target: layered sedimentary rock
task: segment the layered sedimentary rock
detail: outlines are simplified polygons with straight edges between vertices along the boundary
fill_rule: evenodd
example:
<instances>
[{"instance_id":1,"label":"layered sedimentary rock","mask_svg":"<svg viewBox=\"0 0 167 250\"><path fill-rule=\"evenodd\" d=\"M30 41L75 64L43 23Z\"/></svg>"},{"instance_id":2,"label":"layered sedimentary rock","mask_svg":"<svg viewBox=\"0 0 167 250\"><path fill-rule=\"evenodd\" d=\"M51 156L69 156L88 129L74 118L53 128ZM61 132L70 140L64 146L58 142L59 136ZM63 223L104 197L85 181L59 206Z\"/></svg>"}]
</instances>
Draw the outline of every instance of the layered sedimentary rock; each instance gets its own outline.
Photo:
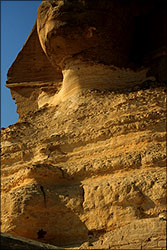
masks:
<instances>
[{"instance_id":1,"label":"layered sedimentary rock","mask_svg":"<svg viewBox=\"0 0 167 250\"><path fill-rule=\"evenodd\" d=\"M165 65L166 59L165 36L163 32L165 1L96 1L86 1L44 1L38 9L37 22L23 48L8 72L8 80L7 84L17 105L19 119L17 123L2 130L2 226L3 232L21 236L62 247L99 248L137 248L165 249L166 173L166 115L166 87L165 83L166 79ZM154 16L160 17L155 25L151 26L154 22ZM147 39L141 36L147 33ZM145 31L141 31L142 26Z\"/></svg>"}]
</instances>

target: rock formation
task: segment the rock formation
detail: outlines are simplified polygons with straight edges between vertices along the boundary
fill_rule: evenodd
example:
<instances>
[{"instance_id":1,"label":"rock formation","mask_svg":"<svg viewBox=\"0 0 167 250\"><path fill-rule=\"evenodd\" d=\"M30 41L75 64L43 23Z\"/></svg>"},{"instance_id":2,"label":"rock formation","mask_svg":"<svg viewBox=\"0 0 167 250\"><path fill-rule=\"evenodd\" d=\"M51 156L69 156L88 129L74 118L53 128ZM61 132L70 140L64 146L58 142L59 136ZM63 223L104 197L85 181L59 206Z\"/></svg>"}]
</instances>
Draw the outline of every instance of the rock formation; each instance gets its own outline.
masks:
<instances>
[{"instance_id":1,"label":"rock formation","mask_svg":"<svg viewBox=\"0 0 167 250\"><path fill-rule=\"evenodd\" d=\"M19 119L17 123L2 130L2 154L1 158L2 168L2 232L39 241L57 246L90 249L98 248L149 249L165 249L166 191L166 104L165 100L166 88L166 35L165 30L166 2L162 0L157 1L105 0L67 0L43 1L38 10L37 21L29 37L9 70L7 84L16 103Z\"/></svg>"},{"instance_id":2,"label":"rock formation","mask_svg":"<svg viewBox=\"0 0 167 250\"><path fill-rule=\"evenodd\" d=\"M28 250L26 249L40 250L47 249L52 250L50 249L59 250L65 250L65 248L58 247L47 244L32 240L17 236L18 237L10 235L3 233L1 233L1 249L6 250Z\"/></svg>"}]
</instances>

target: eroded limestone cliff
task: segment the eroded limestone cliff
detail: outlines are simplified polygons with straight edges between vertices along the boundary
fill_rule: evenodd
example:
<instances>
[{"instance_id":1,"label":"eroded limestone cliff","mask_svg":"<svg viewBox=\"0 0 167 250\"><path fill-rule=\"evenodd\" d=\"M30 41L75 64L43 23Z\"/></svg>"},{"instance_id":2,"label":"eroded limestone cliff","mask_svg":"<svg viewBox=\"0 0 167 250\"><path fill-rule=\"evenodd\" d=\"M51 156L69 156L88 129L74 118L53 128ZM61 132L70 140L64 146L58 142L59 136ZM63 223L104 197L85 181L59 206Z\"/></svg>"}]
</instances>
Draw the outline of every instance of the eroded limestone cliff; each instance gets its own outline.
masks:
<instances>
[{"instance_id":1,"label":"eroded limestone cliff","mask_svg":"<svg viewBox=\"0 0 167 250\"><path fill-rule=\"evenodd\" d=\"M154 35L155 39L149 48L143 46L142 53L134 52L134 48L138 48L136 31L141 32L138 28L147 17L151 18L155 14L160 17L160 24L162 24L165 2L147 1L95 1L87 0L83 1L43 1L38 11L37 22L34 27L22 50L9 70L7 84L17 105L20 120L2 131L2 154L1 158L2 168L2 231L8 233L33 239L58 246L84 248L149 249L165 249L166 225L165 221L166 201L166 78L165 70L166 52L162 39L157 35L163 36L157 26L151 31L145 44L150 42ZM150 28L150 19L146 26ZM136 17L139 21L136 28ZM151 56L156 54L155 59Z\"/></svg>"}]
</instances>

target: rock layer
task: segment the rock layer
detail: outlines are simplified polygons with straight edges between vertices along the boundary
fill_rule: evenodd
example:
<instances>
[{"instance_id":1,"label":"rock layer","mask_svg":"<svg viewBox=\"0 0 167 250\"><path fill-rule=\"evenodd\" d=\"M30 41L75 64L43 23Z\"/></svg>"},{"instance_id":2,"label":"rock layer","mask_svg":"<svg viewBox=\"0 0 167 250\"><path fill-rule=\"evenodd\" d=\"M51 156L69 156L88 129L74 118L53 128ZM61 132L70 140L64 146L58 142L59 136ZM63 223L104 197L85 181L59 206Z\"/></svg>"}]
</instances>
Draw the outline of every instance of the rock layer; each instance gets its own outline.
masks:
<instances>
[{"instance_id":1,"label":"rock layer","mask_svg":"<svg viewBox=\"0 0 167 250\"><path fill-rule=\"evenodd\" d=\"M166 176L165 161L166 153L165 148L166 144L165 137L166 132L165 121L165 96L163 87L124 93L90 91L82 90L57 106L51 107L44 107L27 115L25 120L17 123L2 131L2 161L3 167L2 174L2 207L3 231L33 239L40 239L38 235L41 229L44 233L42 241L57 245L80 244L85 241L96 242L104 238L106 243L109 232L113 232L108 243L118 247L117 238L113 234L125 229L127 225L137 225L134 231L134 242L140 244L147 234L153 243L158 242L159 233L163 241L162 228L165 230L165 222L161 222L158 216L165 211L166 203ZM145 223L149 226L153 225L151 231L141 234L141 240L138 236L140 224ZM125 242L132 242L131 236L126 235ZM158 231L161 223L163 227ZM122 243L125 248L127 243Z\"/></svg>"},{"instance_id":2,"label":"rock layer","mask_svg":"<svg viewBox=\"0 0 167 250\"><path fill-rule=\"evenodd\" d=\"M114 12L110 21L118 20L119 14L124 8L140 16L141 11L155 11L151 4L143 7L137 4L128 9L121 1L117 1L119 10L116 9L116 1L103 1L99 1L96 7L89 1L66 1L69 5L64 5L64 1L44 1L38 11L37 26L38 34L35 26L27 42L9 71L9 80L7 84L16 102L20 120L2 131L2 155L1 159L2 167L2 231L14 235L25 237L58 246L77 248L118 248L123 249L138 248L165 249L166 173L166 85L153 74L149 74L151 66L142 64L137 68L137 64L131 68L128 61L122 59L122 68L119 59L116 64L113 58L123 54L126 59L129 54L127 47L122 51L112 49L116 56L110 58L110 51L107 46L108 54L103 50L106 60L104 64L97 59L102 57L102 33L94 29L89 29L89 37L83 38L85 33L79 35L79 26L70 37L66 35L76 26L62 26L62 21L58 24L57 16L64 18L64 12L66 7L73 9L75 3L79 12L74 11L74 21L80 17L83 24L81 30L92 27L92 20L96 20L101 7L105 14L106 6ZM41 66L40 62L34 70L34 79L31 75L24 80L22 75L18 77L16 73L20 66L27 70L21 60L31 62L31 58L27 56L27 50L36 40L36 47L32 52L37 61L42 55L46 68L45 77L43 81L38 70ZM88 49L92 42L85 44L85 39L91 39L94 32L98 32L94 38L96 42L94 53ZM59 32L64 36L65 43L54 51L57 41L61 40ZM76 37L80 41L78 50L74 42L73 47L76 51L71 50L72 42L68 40ZM114 25L111 30L107 27L111 44L114 44L114 32L113 39L111 35ZM83 54L80 50L82 46L86 46ZM117 40L120 33L115 31ZM158 71L161 79L165 76ZM50 29L55 32L53 38ZM128 40L126 46L131 47ZM108 34L104 29L104 36Z\"/></svg>"}]
</instances>

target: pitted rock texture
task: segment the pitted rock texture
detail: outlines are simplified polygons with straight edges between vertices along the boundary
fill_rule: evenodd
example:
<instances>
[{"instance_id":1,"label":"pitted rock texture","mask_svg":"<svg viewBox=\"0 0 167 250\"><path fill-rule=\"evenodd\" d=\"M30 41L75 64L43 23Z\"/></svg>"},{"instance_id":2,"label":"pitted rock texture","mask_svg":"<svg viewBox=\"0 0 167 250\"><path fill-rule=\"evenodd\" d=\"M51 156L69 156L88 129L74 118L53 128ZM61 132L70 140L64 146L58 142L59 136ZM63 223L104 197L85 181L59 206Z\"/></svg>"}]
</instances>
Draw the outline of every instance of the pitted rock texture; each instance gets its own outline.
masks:
<instances>
[{"instance_id":1,"label":"pitted rock texture","mask_svg":"<svg viewBox=\"0 0 167 250\"><path fill-rule=\"evenodd\" d=\"M86 249L114 248L131 249L165 249L166 203L166 92L164 64L166 57L160 26L164 17L163 1L132 1L95 1L62 1L43 1L38 11L37 22L25 44L9 71L7 84L16 103L19 116L18 122L2 130L1 146L2 150L1 161L2 195L2 231L13 235L20 236L57 246ZM155 13L159 21L150 31L145 43L141 43L144 39L139 31L145 19L148 30ZM158 51L157 58L147 58L147 54ZM138 50L139 44L144 46L142 50ZM147 46L150 41L154 41L151 46Z\"/></svg>"},{"instance_id":2,"label":"pitted rock texture","mask_svg":"<svg viewBox=\"0 0 167 250\"><path fill-rule=\"evenodd\" d=\"M44 107L35 112L29 113L24 120L17 123L2 131L2 231L61 246L80 244L89 242L90 247L107 247L112 246L126 248L130 244L133 248L142 244L156 248L160 237L163 242L165 235L165 221L159 219L159 215L165 212L166 204L166 177L165 160L166 156L165 95L163 87L119 93L93 90L83 90L55 107ZM46 232L43 236L39 237L39 230ZM149 244L145 243L146 237L150 239ZM140 225L145 225L143 230Z\"/></svg>"}]
</instances>

